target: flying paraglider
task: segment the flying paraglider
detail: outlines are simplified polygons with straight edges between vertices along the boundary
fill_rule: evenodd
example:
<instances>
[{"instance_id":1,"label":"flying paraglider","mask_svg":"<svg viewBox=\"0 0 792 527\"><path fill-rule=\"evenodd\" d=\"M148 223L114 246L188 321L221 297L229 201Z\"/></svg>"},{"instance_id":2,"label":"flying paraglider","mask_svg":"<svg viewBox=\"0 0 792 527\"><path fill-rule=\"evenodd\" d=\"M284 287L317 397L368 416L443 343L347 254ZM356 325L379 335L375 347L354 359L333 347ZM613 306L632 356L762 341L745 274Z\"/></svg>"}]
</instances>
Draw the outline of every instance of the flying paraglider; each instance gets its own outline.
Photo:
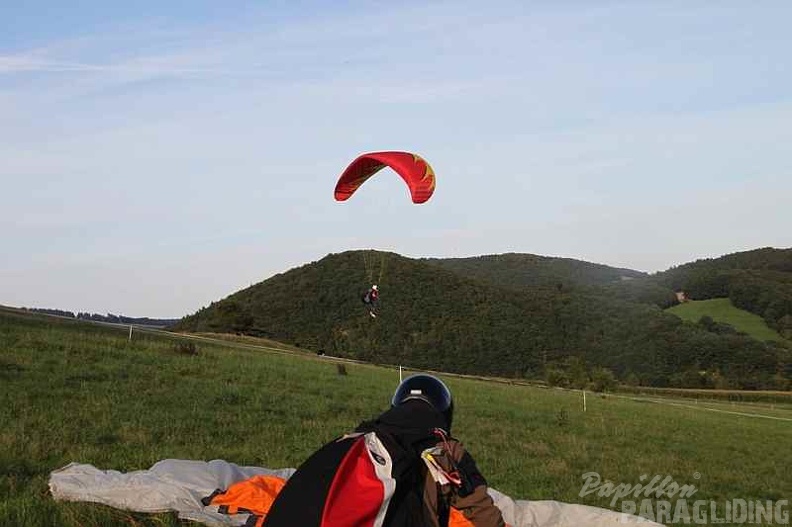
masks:
<instances>
[{"instance_id":1,"label":"flying paraglider","mask_svg":"<svg viewBox=\"0 0 792 527\"><path fill-rule=\"evenodd\" d=\"M344 201L350 198L365 181L387 166L399 174L408 186L413 203L418 204L426 202L433 194L435 187L435 173L429 164L417 154L395 151L363 153L347 167L340 177L335 187L334 196L337 201Z\"/></svg>"},{"instance_id":2,"label":"flying paraglider","mask_svg":"<svg viewBox=\"0 0 792 527\"><path fill-rule=\"evenodd\" d=\"M385 151L365 153L360 155L346 168L337 181L334 192L334 196L337 201L345 201L351 197L363 183L387 166L394 170L404 181L408 187L413 203L420 204L430 200L436 185L435 174L431 166L421 157L414 153L399 151ZM375 260L379 260L379 283L383 277L386 257L386 253L376 254L373 250L370 255L364 252L363 256L369 283L374 279ZM371 318L377 318L378 312L378 290L377 285L372 285L370 289L361 297Z\"/></svg>"}]
</instances>

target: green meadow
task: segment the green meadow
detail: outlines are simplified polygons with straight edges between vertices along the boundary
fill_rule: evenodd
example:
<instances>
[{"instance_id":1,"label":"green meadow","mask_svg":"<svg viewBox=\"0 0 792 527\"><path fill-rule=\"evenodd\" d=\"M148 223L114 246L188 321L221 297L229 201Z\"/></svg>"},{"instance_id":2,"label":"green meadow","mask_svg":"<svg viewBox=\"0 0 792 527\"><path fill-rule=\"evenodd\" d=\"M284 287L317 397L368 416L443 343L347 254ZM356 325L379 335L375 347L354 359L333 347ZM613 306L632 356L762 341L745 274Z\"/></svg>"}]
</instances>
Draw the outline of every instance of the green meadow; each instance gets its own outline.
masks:
<instances>
[{"instance_id":1,"label":"green meadow","mask_svg":"<svg viewBox=\"0 0 792 527\"><path fill-rule=\"evenodd\" d=\"M668 312L688 321L697 322L704 316L708 316L717 322L729 324L737 330L745 333L759 340L783 341L784 339L774 330L768 326L760 316L738 308L734 306L729 298L717 298L708 300L688 301L667 309Z\"/></svg>"},{"instance_id":2,"label":"green meadow","mask_svg":"<svg viewBox=\"0 0 792 527\"><path fill-rule=\"evenodd\" d=\"M132 513L92 504L55 502L49 495L47 484L50 472L73 461L121 471L144 469L164 458L223 459L242 465L294 467L325 442L384 410L398 381L398 370L363 364L345 364L343 368L331 358L292 352L269 351L230 341L189 341L184 337L136 331L130 342L127 330L0 309L0 525L27 526L181 525L173 515ZM454 434L468 446L491 486L517 499L551 499L610 508L610 499L593 494L580 497L583 473L594 472L615 483L638 484L640 475L666 475L698 489L694 499L723 501L731 499L768 500L792 499L792 471L788 470L792 441L792 405L743 405L738 408L748 415L706 410L687 400L679 406L629 397L587 395L585 413L580 392L443 376L456 396ZM735 409L735 405L709 403L710 409Z\"/></svg>"}]
</instances>

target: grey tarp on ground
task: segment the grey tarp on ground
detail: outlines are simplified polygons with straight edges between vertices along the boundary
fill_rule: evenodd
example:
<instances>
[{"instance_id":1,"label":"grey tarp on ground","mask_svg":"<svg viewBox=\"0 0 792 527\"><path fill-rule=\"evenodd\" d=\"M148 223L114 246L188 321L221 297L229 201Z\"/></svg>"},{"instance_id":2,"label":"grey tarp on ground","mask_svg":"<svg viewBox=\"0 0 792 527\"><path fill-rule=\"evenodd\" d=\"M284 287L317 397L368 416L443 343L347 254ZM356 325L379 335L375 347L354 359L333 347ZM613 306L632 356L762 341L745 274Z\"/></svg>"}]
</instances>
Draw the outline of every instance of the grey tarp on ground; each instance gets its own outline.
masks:
<instances>
[{"instance_id":1,"label":"grey tarp on ground","mask_svg":"<svg viewBox=\"0 0 792 527\"><path fill-rule=\"evenodd\" d=\"M96 502L122 509L141 512L155 512L176 511L179 517L212 525L243 525L247 515L231 517L217 513L216 507L202 506L201 499L217 489L225 489L233 483L257 475L273 475L288 479L294 472L294 468L273 470L259 467L243 467L222 460L198 461L168 459L158 462L149 469L125 473L112 470L100 470L91 465L72 463L51 473L49 485L53 497L57 500ZM600 508L548 500L539 501L515 500L491 488L490 493L508 523L514 527L619 527L623 526L662 527L658 524L639 518Z\"/></svg>"}]
</instances>

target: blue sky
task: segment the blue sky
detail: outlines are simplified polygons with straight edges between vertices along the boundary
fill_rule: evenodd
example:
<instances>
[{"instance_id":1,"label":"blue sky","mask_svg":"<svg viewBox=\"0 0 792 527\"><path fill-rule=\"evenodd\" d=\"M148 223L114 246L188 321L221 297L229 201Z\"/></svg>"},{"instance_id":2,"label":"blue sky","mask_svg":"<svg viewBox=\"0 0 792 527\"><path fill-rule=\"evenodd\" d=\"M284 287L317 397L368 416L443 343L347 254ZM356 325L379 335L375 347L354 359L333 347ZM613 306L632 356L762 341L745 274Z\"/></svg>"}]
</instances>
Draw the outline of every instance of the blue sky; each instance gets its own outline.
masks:
<instances>
[{"instance_id":1,"label":"blue sky","mask_svg":"<svg viewBox=\"0 0 792 527\"><path fill-rule=\"evenodd\" d=\"M790 65L792 4L788 2L398 2L169 2L34 2L0 3L0 242L0 304L159 317L179 317L281 271L351 248L379 248L410 256L448 257L513 252L568 257L651 272L697 259L765 246L792 247L792 69ZM413 205L400 178L385 170L345 203L336 203L331 194L338 175L359 152L404 149L419 153L433 165L438 179L436 194L426 205Z\"/></svg>"}]
</instances>

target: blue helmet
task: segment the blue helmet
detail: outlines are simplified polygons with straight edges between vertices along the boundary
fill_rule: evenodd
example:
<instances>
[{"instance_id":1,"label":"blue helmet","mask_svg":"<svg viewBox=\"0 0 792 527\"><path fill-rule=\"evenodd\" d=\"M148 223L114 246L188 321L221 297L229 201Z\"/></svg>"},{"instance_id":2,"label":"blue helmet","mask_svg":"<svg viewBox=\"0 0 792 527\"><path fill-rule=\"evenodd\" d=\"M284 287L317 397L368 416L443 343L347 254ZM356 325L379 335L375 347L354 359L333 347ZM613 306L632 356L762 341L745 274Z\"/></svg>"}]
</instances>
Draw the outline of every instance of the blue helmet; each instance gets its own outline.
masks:
<instances>
[{"instance_id":1,"label":"blue helmet","mask_svg":"<svg viewBox=\"0 0 792 527\"><path fill-rule=\"evenodd\" d=\"M395 392L392 399L392 406L395 407L399 406L410 400L420 400L425 402L443 415L446 421L447 426L450 431L453 414L453 399L450 391L446 385L438 378L427 374L415 374L405 379L400 383Z\"/></svg>"}]
</instances>

